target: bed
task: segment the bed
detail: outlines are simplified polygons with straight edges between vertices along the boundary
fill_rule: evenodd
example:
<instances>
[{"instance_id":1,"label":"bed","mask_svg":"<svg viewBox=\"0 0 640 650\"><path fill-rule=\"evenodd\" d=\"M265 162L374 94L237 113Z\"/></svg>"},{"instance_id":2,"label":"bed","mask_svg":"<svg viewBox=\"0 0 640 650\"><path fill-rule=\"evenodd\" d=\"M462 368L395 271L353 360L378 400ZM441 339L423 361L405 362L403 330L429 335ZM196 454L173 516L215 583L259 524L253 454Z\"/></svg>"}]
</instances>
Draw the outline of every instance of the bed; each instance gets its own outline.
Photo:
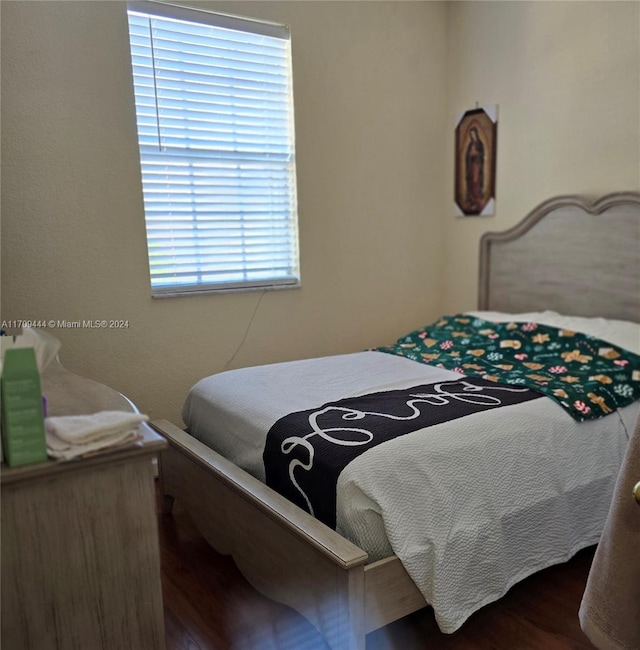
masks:
<instances>
[{"instance_id":1,"label":"bed","mask_svg":"<svg viewBox=\"0 0 640 650\"><path fill-rule=\"evenodd\" d=\"M205 407L191 421L192 430L209 420L246 438L244 446L229 442L225 454L235 458L236 464L166 420L153 423L171 444L162 457L161 474L167 511L174 497L181 500L205 538L219 552L232 555L240 570L260 592L299 611L317 627L332 648L364 649L365 634L427 605L447 601L449 595L441 593L440 585L455 582L456 567L472 560L483 563L482 548L456 552L436 565L442 576L436 586L429 575L420 576L420 556L413 563L403 556L404 531L395 540L392 525L381 539L359 523L351 531L338 513L336 527L359 544L346 538L261 482L260 456L235 419L214 410L209 418ZM515 227L503 233L487 233L481 240L479 287L479 319L529 312L555 312L577 318L597 318L640 323L640 193L614 193L596 200L573 196L556 197L540 205ZM606 437L614 442L604 449L599 436L591 433L582 445L558 449L564 464L574 455L581 457L569 480L577 481L589 468L595 476L561 504L579 519L575 536L547 554L512 568L490 597L472 598L469 611L499 596L514 582L545 565L565 560L582 547L597 542L628 435L638 414L637 402L598 421L611 429ZM385 380L394 388L455 379L453 375L430 375L434 367L376 352L299 362L315 364L315 371L346 377L347 386L335 381L316 405L338 398L344 390L363 393L378 390ZM254 386L295 386L290 411L311 404L295 375L288 377L280 365L261 370ZM349 494L366 502L363 509L378 530L394 510L372 508L369 487L347 479L336 499L350 504ZM520 476L524 494L546 490L549 482L539 467L510 457L507 462L515 463L511 478ZM552 413L544 428L558 433L565 421L543 397L517 406L531 411L534 419ZM514 538L528 536L527 519L545 499L544 493L515 518ZM460 451L460 462L469 479L460 483L472 495L481 477L474 475L470 459L464 460ZM486 419L484 429L489 438L477 449L501 450L500 438L491 439L496 420ZM264 417L255 404L245 402L244 425ZM442 616L441 627L451 631L461 624L454 614ZM622 326L620 347L633 345L634 330ZM394 440L364 454L378 453L378 467L384 468L385 450ZM451 507L446 490L439 496L445 515ZM589 493L599 495L589 508L583 508ZM530 445L521 456L535 458L535 445ZM441 435L441 450L447 450L449 434ZM213 393L225 390L214 377ZM365 377L369 382L358 391L354 386ZM251 384L251 375L244 373L241 383ZM463 494L455 508L468 502ZM535 554L535 544L526 549ZM552 537L559 532L551 526ZM480 583L487 577L478 573Z\"/></svg>"}]
</instances>

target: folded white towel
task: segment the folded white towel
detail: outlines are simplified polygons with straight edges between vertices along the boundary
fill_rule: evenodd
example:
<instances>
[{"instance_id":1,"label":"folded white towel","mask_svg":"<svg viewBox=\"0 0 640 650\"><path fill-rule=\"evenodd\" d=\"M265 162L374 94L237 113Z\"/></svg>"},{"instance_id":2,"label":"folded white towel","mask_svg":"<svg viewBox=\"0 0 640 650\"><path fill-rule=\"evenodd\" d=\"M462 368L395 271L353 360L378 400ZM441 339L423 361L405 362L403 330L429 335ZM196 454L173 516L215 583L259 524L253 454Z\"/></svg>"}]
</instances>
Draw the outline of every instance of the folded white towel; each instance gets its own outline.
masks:
<instances>
[{"instance_id":1,"label":"folded white towel","mask_svg":"<svg viewBox=\"0 0 640 650\"><path fill-rule=\"evenodd\" d=\"M75 445L80 445L102 441L111 437L117 437L126 432L135 431L142 422L148 421L148 416L136 413L116 411L104 411L89 415L50 417L45 420L47 432L53 434L62 441Z\"/></svg>"},{"instance_id":2,"label":"folded white towel","mask_svg":"<svg viewBox=\"0 0 640 650\"><path fill-rule=\"evenodd\" d=\"M137 430L132 429L100 440L84 444L76 445L63 441L48 429L46 435L47 453L49 457L65 461L92 456L98 454L113 451L136 443L143 438L142 434Z\"/></svg>"}]
</instances>

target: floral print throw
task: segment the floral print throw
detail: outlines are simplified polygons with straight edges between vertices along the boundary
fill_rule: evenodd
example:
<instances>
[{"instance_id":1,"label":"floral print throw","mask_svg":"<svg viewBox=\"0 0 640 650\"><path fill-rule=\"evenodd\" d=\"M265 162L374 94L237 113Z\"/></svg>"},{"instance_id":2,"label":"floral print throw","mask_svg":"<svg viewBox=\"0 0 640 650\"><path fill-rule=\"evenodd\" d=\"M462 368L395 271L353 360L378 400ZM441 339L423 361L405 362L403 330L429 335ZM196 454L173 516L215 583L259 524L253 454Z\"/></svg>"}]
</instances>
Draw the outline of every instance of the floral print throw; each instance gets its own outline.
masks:
<instances>
[{"instance_id":1,"label":"floral print throw","mask_svg":"<svg viewBox=\"0 0 640 650\"><path fill-rule=\"evenodd\" d=\"M495 323L463 314L443 317L436 323L415 331L400 339L393 346L376 348L377 351L399 355L467 375L478 376L488 380L507 384L524 385L554 399L575 419L580 421L602 417L640 398L640 356L589 335L530 322L526 323L507 322Z\"/></svg>"}]
</instances>

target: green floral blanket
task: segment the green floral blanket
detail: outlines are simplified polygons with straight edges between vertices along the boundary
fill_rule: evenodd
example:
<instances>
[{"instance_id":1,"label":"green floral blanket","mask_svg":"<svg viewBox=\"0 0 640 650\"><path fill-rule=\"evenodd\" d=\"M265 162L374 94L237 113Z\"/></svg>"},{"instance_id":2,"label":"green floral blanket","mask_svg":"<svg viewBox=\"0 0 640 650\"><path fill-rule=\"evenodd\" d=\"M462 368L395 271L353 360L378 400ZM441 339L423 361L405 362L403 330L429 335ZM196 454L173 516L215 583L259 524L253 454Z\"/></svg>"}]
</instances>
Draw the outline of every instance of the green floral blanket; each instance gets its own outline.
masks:
<instances>
[{"instance_id":1,"label":"green floral blanket","mask_svg":"<svg viewBox=\"0 0 640 650\"><path fill-rule=\"evenodd\" d=\"M467 375L479 376L487 380L509 384L524 385L554 399L575 419L580 421L602 417L640 398L640 356L589 335L534 323L494 323L463 314L444 317L434 324L415 331L400 339L393 346L377 348L377 351L395 354Z\"/></svg>"}]
</instances>

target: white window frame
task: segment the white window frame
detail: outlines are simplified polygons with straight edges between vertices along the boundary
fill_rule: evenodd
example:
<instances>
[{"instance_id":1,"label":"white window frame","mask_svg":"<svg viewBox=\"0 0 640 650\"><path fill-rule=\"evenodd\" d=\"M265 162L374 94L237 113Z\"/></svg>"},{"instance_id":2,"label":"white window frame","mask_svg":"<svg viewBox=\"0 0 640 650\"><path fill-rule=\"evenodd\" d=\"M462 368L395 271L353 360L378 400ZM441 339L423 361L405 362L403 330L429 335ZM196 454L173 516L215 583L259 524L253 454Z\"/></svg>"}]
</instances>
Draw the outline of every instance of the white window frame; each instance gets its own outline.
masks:
<instances>
[{"instance_id":1,"label":"white window frame","mask_svg":"<svg viewBox=\"0 0 640 650\"><path fill-rule=\"evenodd\" d=\"M295 154L295 131L293 109L292 70L289 27L283 25L152 1L128 1L128 11L280 39L286 42L286 60L279 71L286 74L286 97L278 108L286 117L287 145L277 157L268 151L252 153L245 159L243 153L225 151L219 154L215 151L163 146L161 110L159 106L154 41L150 38L153 66L152 78L155 96L158 143L143 140L141 129L141 112L136 101L144 203L152 297L164 297L235 291L293 288L300 286ZM189 234L184 234L185 211L179 214L183 221L173 223L171 209L160 213L165 203L172 205L171 192L177 186L167 183L170 188L161 194L170 197L161 201L157 197L157 176L145 174L145 166L167 159L167 155L189 160L188 169L192 170L191 161L212 166L219 164L220 156L232 156L238 168L255 170L238 174L261 174L260 165L266 166L267 180L259 183L269 189L263 190L265 203L247 202L247 194L233 203L231 212L219 218L250 235L228 238L224 230L214 231L224 233L221 237L206 229L208 251L212 251L212 256L198 252L198 238L203 241L202 232L221 214L208 197L208 206L214 213L201 213L197 204L188 209L192 226L187 225ZM227 261L232 267L227 274L219 266L211 267L211 262L221 262L226 254L218 251L229 250L228 241L241 242L233 247L235 258L230 254ZM188 265L189 283L180 282L180 264ZM277 211L269 201L269 194L278 196L278 205L287 204ZM259 224L251 215L250 210L258 206L261 211ZM227 279L215 281L211 279L217 272ZM271 177L279 179L277 187L270 187ZM283 235L262 235L270 227L272 233L288 233ZM163 272L158 271L159 263L154 264L161 257ZM134 55L133 37L130 36L133 63ZM199 217L204 219L204 226L197 225ZM200 266L211 271L193 271ZM241 191L237 187L229 193ZM177 262L170 262L171 254ZM189 179L195 173L189 170ZM244 277L234 277L242 272ZM245 229L245 218L249 227ZM263 263L270 254L271 259Z\"/></svg>"}]
</instances>

